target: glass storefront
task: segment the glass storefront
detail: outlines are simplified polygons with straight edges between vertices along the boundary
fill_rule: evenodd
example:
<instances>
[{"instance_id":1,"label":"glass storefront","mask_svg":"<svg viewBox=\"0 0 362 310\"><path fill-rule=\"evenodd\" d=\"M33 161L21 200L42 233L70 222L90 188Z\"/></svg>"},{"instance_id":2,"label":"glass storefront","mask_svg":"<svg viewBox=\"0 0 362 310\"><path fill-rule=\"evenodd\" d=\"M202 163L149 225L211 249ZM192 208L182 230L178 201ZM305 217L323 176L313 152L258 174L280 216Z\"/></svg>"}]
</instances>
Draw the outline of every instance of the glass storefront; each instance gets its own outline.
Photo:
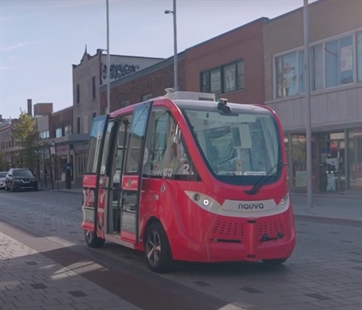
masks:
<instances>
[{"instance_id":1,"label":"glass storefront","mask_svg":"<svg viewBox=\"0 0 362 310\"><path fill-rule=\"evenodd\" d=\"M312 134L312 187L314 192L339 192L349 190L353 190L362 191L362 128L343 131L333 132L321 132ZM306 139L305 134L301 134L285 135L284 142L287 150L289 186L294 190L298 190L305 191L307 187Z\"/></svg>"},{"instance_id":2,"label":"glass storefront","mask_svg":"<svg viewBox=\"0 0 362 310\"><path fill-rule=\"evenodd\" d=\"M339 132L335 133L319 133L319 178L320 176L319 185L319 191L323 192L328 191L326 192L345 191L346 189L345 164L345 136L344 132Z\"/></svg>"},{"instance_id":3,"label":"glass storefront","mask_svg":"<svg viewBox=\"0 0 362 310\"><path fill-rule=\"evenodd\" d=\"M307 155L306 144L306 137L304 133L299 135L292 135L291 138L290 150L291 154L291 167L292 175L290 184L292 188L297 189L305 189L307 186L307 164L306 159ZM317 151L316 144L316 139L315 135L312 135L312 156L313 160L312 164L313 174L312 173L313 188L315 188L318 177L316 173L317 169L316 152Z\"/></svg>"},{"instance_id":4,"label":"glass storefront","mask_svg":"<svg viewBox=\"0 0 362 310\"><path fill-rule=\"evenodd\" d=\"M348 136L348 151L349 157L348 155L349 171L349 188L352 190L362 191L362 128L358 129L350 130Z\"/></svg>"}]
</instances>

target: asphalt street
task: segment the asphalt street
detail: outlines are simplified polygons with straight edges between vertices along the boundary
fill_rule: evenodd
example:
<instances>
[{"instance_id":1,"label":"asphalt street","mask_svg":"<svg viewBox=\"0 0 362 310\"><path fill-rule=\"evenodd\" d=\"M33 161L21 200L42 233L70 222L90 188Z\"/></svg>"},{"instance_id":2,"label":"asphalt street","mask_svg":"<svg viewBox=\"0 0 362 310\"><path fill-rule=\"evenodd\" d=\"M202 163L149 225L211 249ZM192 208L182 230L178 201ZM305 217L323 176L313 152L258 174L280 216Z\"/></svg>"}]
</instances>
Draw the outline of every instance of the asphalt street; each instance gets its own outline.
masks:
<instances>
[{"instance_id":1,"label":"asphalt street","mask_svg":"<svg viewBox=\"0 0 362 310\"><path fill-rule=\"evenodd\" d=\"M157 309L158 300L152 295L163 296L164 304L158 304L158 309L166 309L170 307L177 309L224 309L341 309L345 310L362 309L362 226L350 225L346 221L325 223L305 219L296 221L297 229L297 246L291 258L282 266L270 267L260 263L249 264L243 263L221 264L197 264L183 263L172 273L164 275L156 275L150 272L145 264L143 254L122 247L118 245L107 243L104 248L95 250L86 246L81 228L81 204L82 196L78 194L57 192L28 192L10 193L1 191L0 197L0 231L59 264L65 267L78 261L86 259L106 268L111 273L101 272L95 274L83 272L81 276L119 298L127 301L141 309ZM115 289L114 283L124 283ZM46 248L57 244L56 249ZM144 287L140 292L139 287Z\"/></svg>"}]
</instances>

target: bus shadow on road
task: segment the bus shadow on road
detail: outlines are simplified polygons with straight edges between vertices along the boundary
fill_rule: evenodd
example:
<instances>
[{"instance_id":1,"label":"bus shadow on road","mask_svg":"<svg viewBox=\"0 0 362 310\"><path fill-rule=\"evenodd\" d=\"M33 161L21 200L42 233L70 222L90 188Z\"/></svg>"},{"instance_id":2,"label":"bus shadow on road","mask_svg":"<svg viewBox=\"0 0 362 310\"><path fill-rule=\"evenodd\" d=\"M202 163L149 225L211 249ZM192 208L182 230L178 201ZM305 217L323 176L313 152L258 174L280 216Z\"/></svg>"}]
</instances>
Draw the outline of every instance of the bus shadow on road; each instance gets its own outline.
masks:
<instances>
[{"instance_id":1,"label":"bus shadow on road","mask_svg":"<svg viewBox=\"0 0 362 310\"><path fill-rule=\"evenodd\" d=\"M192 274L203 275L209 275L218 276L216 275L228 276L253 275L257 274L276 273L280 274L288 271L288 265L268 265L261 262L240 262L206 263L175 262L175 266L174 273Z\"/></svg>"},{"instance_id":2,"label":"bus shadow on road","mask_svg":"<svg viewBox=\"0 0 362 310\"><path fill-rule=\"evenodd\" d=\"M288 260L285 264L279 265L269 265L260 261L256 262L233 262L211 263L198 263L190 262L174 261L173 268L169 274L198 275L209 275L215 276L222 275L222 276L266 274L271 274L275 273L279 274L288 272ZM105 243L104 247L100 251L100 253L107 255L115 259L121 260L132 265L137 265L137 267L145 267L141 269L147 270L145 257L143 252L135 251L113 243Z\"/></svg>"}]
</instances>

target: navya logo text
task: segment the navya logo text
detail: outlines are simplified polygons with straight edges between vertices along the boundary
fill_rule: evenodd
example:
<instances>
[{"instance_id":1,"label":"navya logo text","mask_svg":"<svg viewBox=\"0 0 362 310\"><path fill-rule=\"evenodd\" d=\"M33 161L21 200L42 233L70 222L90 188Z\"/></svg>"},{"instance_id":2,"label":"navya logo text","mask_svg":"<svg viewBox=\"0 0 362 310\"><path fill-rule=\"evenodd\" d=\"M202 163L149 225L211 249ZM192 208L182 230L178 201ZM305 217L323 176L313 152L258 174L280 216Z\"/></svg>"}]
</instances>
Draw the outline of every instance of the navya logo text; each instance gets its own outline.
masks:
<instances>
[{"instance_id":1,"label":"navya logo text","mask_svg":"<svg viewBox=\"0 0 362 310\"><path fill-rule=\"evenodd\" d=\"M245 210L260 209L264 209L264 204L262 203L246 203L244 204L239 204L238 207L239 210Z\"/></svg>"}]
</instances>

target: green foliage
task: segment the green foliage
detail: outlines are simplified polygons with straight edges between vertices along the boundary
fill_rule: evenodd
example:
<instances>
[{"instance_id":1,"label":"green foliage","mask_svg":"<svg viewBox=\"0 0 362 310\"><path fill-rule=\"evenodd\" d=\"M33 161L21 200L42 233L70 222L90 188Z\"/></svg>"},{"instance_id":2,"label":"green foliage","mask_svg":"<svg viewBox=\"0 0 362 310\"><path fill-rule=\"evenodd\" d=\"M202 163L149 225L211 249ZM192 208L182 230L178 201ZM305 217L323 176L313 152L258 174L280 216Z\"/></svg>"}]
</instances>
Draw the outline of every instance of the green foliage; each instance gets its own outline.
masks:
<instances>
[{"instance_id":1,"label":"green foliage","mask_svg":"<svg viewBox=\"0 0 362 310\"><path fill-rule=\"evenodd\" d=\"M0 151L0 171L6 171L7 169L7 163L5 161L5 155L4 153Z\"/></svg>"},{"instance_id":2,"label":"green foliage","mask_svg":"<svg viewBox=\"0 0 362 310\"><path fill-rule=\"evenodd\" d=\"M20 157L23 167L26 167L32 170L36 165L38 150L39 149L37 135L36 125L36 121L29 115L25 112L21 110L19 118L19 122L15 125L13 130L12 135L22 149L20 152Z\"/></svg>"}]
</instances>

